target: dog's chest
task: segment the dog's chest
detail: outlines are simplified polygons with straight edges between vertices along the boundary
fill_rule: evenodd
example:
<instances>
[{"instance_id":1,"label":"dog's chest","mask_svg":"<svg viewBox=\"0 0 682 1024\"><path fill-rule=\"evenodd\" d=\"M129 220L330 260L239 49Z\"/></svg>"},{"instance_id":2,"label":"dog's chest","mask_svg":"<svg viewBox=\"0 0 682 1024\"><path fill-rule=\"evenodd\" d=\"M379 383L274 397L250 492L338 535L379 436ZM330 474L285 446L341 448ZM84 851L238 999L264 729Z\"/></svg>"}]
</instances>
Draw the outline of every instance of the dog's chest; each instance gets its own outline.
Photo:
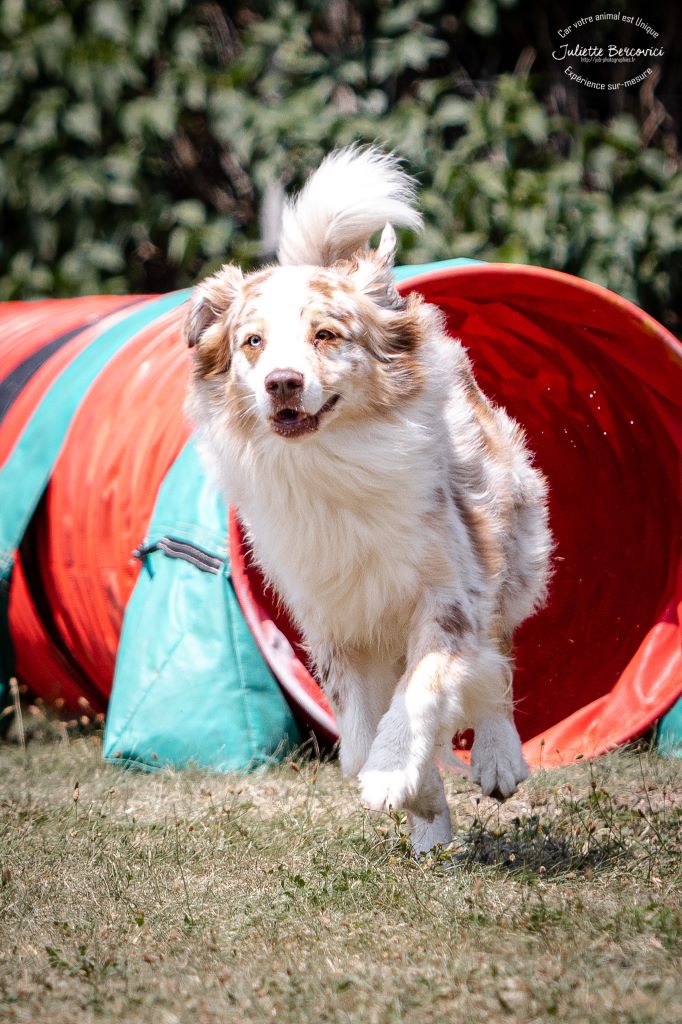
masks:
<instances>
[{"instance_id":1,"label":"dog's chest","mask_svg":"<svg viewBox=\"0 0 682 1024\"><path fill-rule=\"evenodd\" d=\"M305 480L279 479L274 475L244 503L243 511L251 529L253 547L261 566L291 608L308 638L339 643L375 641L389 642L392 634L403 630L419 597L425 540L423 527L432 472L407 472L401 473L357 474L336 477L307 476Z\"/></svg>"}]
</instances>

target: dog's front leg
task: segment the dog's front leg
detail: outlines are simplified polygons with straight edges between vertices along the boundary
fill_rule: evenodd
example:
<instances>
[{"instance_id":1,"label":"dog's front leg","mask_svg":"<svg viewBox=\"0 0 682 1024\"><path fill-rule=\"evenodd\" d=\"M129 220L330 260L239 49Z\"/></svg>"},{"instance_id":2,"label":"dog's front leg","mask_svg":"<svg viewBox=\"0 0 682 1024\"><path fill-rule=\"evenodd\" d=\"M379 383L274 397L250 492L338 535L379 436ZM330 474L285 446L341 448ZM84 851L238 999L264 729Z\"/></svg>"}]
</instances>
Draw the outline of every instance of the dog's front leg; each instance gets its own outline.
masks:
<instances>
[{"instance_id":1,"label":"dog's front leg","mask_svg":"<svg viewBox=\"0 0 682 1024\"><path fill-rule=\"evenodd\" d=\"M400 681L388 710L381 720L368 758L360 773L363 799L371 809L403 808L429 820L442 811L441 797L434 788L432 770L436 745L449 741L456 730L473 721L493 721L504 715L509 702L509 661L468 626L466 616L455 614L451 607L446 615L435 598L427 602L413 624L407 652L407 668Z\"/></svg>"},{"instance_id":2,"label":"dog's front leg","mask_svg":"<svg viewBox=\"0 0 682 1024\"><path fill-rule=\"evenodd\" d=\"M431 767L431 774L422 790L426 789L430 790L429 806L433 809L433 816L425 817L412 811L407 812L411 843L413 851L416 855L427 853L435 847L440 846L447 846L452 840L452 829L450 813L446 799L442 779L437 768L434 763Z\"/></svg>"},{"instance_id":3,"label":"dog's front leg","mask_svg":"<svg viewBox=\"0 0 682 1024\"><path fill-rule=\"evenodd\" d=\"M433 782L432 770L436 746L444 719L450 717L447 711L449 697L448 690L457 687L456 677L466 669L456 657L443 650L432 650L414 657L399 684L389 708L379 723L377 734L359 777L364 802L372 810L407 809L430 821L442 808L441 791Z\"/></svg>"}]
</instances>

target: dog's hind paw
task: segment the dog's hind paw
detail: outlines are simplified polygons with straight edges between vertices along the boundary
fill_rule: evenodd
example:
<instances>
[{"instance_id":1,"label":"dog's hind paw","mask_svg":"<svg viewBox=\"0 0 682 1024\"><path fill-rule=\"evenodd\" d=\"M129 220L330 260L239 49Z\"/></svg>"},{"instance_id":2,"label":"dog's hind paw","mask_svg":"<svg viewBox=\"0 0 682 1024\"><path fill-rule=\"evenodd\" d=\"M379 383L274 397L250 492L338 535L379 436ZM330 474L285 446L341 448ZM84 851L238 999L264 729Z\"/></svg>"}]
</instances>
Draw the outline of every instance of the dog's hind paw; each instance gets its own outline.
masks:
<instances>
[{"instance_id":1,"label":"dog's hind paw","mask_svg":"<svg viewBox=\"0 0 682 1024\"><path fill-rule=\"evenodd\" d=\"M502 801L508 798L516 791L518 784L528 777L529 771L523 756L519 736L512 722L502 718L485 720L477 726L471 754L471 777L473 781L479 783L483 794Z\"/></svg>"}]
</instances>

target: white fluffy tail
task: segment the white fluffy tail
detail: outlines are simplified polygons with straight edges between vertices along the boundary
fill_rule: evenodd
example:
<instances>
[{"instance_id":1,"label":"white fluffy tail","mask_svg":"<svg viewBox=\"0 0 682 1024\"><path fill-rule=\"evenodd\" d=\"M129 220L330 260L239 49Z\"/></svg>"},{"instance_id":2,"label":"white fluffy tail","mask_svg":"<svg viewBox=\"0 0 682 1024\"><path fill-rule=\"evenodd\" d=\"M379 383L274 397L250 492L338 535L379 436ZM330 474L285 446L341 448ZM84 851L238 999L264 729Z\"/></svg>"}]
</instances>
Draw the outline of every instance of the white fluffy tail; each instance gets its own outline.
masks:
<instances>
[{"instance_id":1,"label":"white fluffy tail","mask_svg":"<svg viewBox=\"0 0 682 1024\"><path fill-rule=\"evenodd\" d=\"M401 169L398 159L374 147L362 148L351 146L331 153L311 176L296 198L286 204L283 212L278 257L281 264L328 266L340 259L347 258L387 223L417 230L422 224L421 216L415 209L415 182Z\"/></svg>"}]
</instances>

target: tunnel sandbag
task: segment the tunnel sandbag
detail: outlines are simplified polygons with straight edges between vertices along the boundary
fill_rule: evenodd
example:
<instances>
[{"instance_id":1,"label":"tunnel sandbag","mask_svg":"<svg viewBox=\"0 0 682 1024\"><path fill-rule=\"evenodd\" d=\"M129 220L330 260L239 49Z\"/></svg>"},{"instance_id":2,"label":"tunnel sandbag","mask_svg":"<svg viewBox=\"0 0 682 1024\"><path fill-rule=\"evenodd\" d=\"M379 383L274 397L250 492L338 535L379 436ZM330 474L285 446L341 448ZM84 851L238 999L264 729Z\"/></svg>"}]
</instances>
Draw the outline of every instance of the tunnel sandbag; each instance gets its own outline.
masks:
<instances>
[{"instance_id":1,"label":"tunnel sandbag","mask_svg":"<svg viewBox=\"0 0 682 1024\"><path fill-rule=\"evenodd\" d=\"M680 619L682 608L682 346L672 335L637 307L603 288L565 274L534 267L454 263L399 271L401 293L416 289L445 312L450 332L465 342L481 387L521 423L550 486L550 517L556 545L548 605L518 630L515 642L515 716L528 760L535 765L553 765L596 755L642 735L679 700L682 689L682 653ZM337 736L331 711L308 669L299 636L269 592L249 556L236 512L231 511L230 550L235 585L246 617L269 663L301 713L327 738Z\"/></svg>"},{"instance_id":2,"label":"tunnel sandbag","mask_svg":"<svg viewBox=\"0 0 682 1024\"><path fill-rule=\"evenodd\" d=\"M136 554L143 566L125 610L116 662L114 682L106 718L104 758L146 768L194 766L224 771L249 769L281 758L301 741L292 712L249 632L232 588L227 555L227 507L205 477L191 438L172 464L161 485L148 531Z\"/></svg>"}]
</instances>

